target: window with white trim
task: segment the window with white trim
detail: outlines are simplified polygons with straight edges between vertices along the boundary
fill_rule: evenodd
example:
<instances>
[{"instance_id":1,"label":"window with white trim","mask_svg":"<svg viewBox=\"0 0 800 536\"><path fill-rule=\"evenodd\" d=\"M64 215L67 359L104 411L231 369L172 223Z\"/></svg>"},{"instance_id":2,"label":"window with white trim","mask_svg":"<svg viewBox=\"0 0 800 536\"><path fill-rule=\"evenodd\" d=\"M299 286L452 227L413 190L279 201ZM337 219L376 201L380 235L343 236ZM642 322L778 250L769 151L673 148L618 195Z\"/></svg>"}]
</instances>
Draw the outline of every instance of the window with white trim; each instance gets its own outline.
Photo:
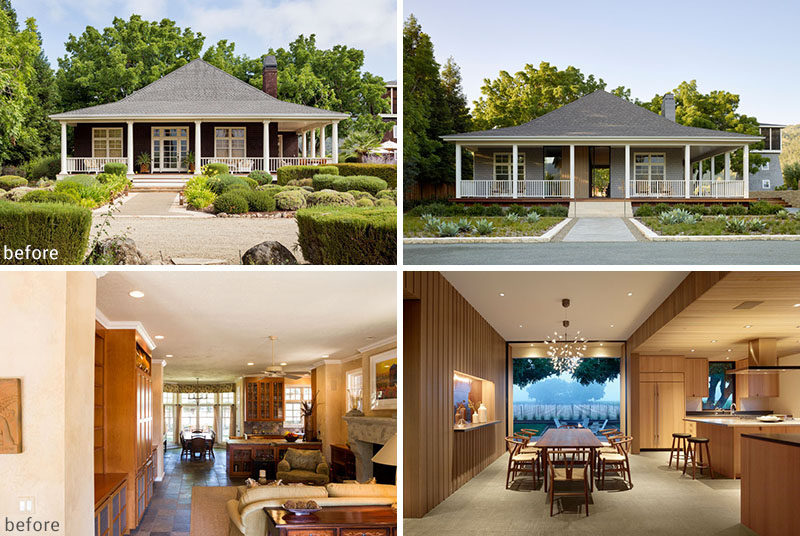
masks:
<instances>
[{"instance_id":1,"label":"window with white trim","mask_svg":"<svg viewBox=\"0 0 800 536\"><path fill-rule=\"evenodd\" d=\"M634 177L636 181L657 181L665 179L665 153L634 153Z\"/></svg>"},{"instance_id":2,"label":"window with white trim","mask_svg":"<svg viewBox=\"0 0 800 536\"><path fill-rule=\"evenodd\" d=\"M363 373L361 369L347 372L346 377L347 401L346 408L349 412L351 408L350 403L350 396L358 396L358 405L357 409L363 411L363 398L362 394L363 384Z\"/></svg>"},{"instance_id":3,"label":"window with white trim","mask_svg":"<svg viewBox=\"0 0 800 536\"><path fill-rule=\"evenodd\" d=\"M764 137L764 147L760 150L779 152L781 151L781 138L782 128L776 127L760 127L760 135Z\"/></svg>"},{"instance_id":4,"label":"window with white trim","mask_svg":"<svg viewBox=\"0 0 800 536\"><path fill-rule=\"evenodd\" d=\"M303 424L303 420L301 406L302 402L311 400L311 388L303 386L287 386L285 389L285 414L284 427L300 428Z\"/></svg>"},{"instance_id":5,"label":"window with white trim","mask_svg":"<svg viewBox=\"0 0 800 536\"><path fill-rule=\"evenodd\" d=\"M512 168L511 164L513 157L513 153L494 153L493 178L495 180L511 180L512 176ZM525 180L525 153L518 153L517 170L518 176L518 180Z\"/></svg>"},{"instance_id":6,"label":"window with white trim","mask_svg":"<svg viewBox=\"0 0 800 536\"><path fill-rule=\"evenodd\" d=\"M762 189L767 190L771 189L771 182L769 179L765 179L763 180L762 181Z\"/></svg>"},{"instance_id":7,"label":"window with white trim","mask_svg":"<svg viewBox=\"0 0 800 536\"><path fill-rule=\"evenodd\" d=\"M92 158L98 158L123 157L123 128L92 128Z\"/></svg>"},{"instance_id":8,"label":"window with white trim","mask_svg":"<svg viewBox=\"0 0 800 536\"><path fill-rule=\"evenodd\" d=\"M232 157L237 158L246 156L246 131L245 127L215 127L215 157L224 158Z\"/></svg>"}]
</instances>

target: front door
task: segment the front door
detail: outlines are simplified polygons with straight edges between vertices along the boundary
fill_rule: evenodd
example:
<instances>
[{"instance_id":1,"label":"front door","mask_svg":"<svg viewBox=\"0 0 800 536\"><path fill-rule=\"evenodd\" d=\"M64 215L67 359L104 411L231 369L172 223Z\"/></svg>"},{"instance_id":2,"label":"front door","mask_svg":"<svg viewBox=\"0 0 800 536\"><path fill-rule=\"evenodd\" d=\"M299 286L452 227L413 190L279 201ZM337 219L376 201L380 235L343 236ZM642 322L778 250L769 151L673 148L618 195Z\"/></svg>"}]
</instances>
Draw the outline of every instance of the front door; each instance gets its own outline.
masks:
<instances>
[{"instance_id":1,"label":"front door","mask_svg":"<svg viewBox=\"0 0 800 536\"><path fill-rule=\"evenodd\" d=\"M188 127L176 127L167 126L163 127L152 127L151 133L153 172L170 172L182 171L186 169L183 163L183 159L188 151L189 139Z\"/></svg>"}]
</instances>

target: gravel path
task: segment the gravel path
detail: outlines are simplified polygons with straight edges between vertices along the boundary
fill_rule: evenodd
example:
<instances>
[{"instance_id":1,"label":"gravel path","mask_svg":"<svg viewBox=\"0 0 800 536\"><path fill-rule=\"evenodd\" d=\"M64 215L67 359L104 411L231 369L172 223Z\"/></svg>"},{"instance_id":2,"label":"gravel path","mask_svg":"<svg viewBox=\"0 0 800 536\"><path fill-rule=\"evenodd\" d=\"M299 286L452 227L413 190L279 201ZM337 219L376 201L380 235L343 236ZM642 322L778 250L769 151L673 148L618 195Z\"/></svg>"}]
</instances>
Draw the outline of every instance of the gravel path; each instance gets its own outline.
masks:
<instances>
[{"instance_id":1,"label":"gravel path","mask_svg":"<svg viewBox=\"0 0 800 536\"><path fill-rule=\"evenodd\" d=\"M293 249L297 242L297 226L294 218L209 218L173 217L135 217L115 216L109 231L112 235L126 233L151 262L163 258L167 263L172 258L192 258L219 259L228 264L239 264L241 254L251 247L266 240L277 240L295 254L299 262L304 262L301 249ZM95 226L102 218L95 215L94 220ZM95 232L93 225L92 236Z\"/></svg>"}]
</instances>

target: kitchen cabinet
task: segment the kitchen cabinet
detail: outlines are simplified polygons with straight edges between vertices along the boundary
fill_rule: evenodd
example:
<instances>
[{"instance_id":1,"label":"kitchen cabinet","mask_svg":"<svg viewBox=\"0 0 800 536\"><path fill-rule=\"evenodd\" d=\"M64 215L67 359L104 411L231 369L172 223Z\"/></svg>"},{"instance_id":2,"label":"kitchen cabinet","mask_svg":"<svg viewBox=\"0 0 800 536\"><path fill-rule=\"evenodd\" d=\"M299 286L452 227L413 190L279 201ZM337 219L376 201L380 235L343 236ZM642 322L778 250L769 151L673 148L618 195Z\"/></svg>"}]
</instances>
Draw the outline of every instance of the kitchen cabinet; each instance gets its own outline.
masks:
<instances>
[{"instance_id":1,"label":"kitchen cabinet","mask_svg":"<svg viewBox=\"0 0 800 536\"><path fill-rule=\"evenodd\" d=\"M707 397L709 394L709 364L707 359L703 358L691 358L685 360L685 397Z\"/></svg>"},{"instance_id":2,"label":"kitchen cabinet","mask_svg":"<svg viewBox=\"0 0 800 536\"><path fill-rule=\"evenodd\" d=\"M649 372L662 373L670 372L677 373L684 373L684 356L656 356L646 355L644 356L640 356L640 372L645 373Z\"/></svg>"},{"instance_id":3,"label":"kitchen cabinet","mask_svg":"<svg viewBox=\"0 0 800 536\"><path fill-rule=\"evenodd\" d=\"M738 404L739 399L746 398L753 398L776 397L780 396L779 381L779 373L774 372L763 374L736 374L736 395ZM743 359L736 362L736 370L747 368L747 359Z\"/></svg>"},{"instance_id":4,"label":"kitchen cabinet","mask_svg":"<svg viewBox=\"0 0 800 536\"><path fill-rule=\"evenodd\" d=\"M281 423L284 419L284 378L245 378L245 421L253 422L276 421Z\"/></svg>"},{"instance_id":5,"label":"kitchen cabinet","mask_svg":"<svg viewBox=\"0 0 800 536\"><path fill-rule=\"evenodd\" d=\"M127 521L126 517L127 507L127 480L125 474L95 474L95 501L94 532L95 536L123 536L127 530Z\"/></svg>"},{"instance_id":6,"label":"kitchen cabinet","mask_svg":"<svg viewBox=\"0 0 800 536\"><path fill-rule=\"evenodd\" d=\"M641 381L639 389L640 448L670 448L672 441L672 433L684 430L685 402L685 393L683 381Z\"/></svg>"}]
</instances>

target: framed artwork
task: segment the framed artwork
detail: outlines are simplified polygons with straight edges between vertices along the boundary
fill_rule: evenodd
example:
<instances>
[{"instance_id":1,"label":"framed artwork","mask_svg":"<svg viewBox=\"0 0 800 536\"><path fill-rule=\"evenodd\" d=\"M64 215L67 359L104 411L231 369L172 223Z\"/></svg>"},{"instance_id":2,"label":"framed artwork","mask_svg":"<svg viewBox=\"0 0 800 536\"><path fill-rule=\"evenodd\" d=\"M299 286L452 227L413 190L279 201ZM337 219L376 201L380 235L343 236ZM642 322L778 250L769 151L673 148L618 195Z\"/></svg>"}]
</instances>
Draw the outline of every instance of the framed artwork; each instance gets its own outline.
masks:
<instances>
[{"instance_id":1,"label":"framed artwork","mask_svg":"<svg viewBox=\"0 0 800 536\"><path fill-rule=\"evenodd\" d=\"M397 353L395 349L389 351L374 355L370 357L370 396L372 409L397 409Z\"/></svg>"},{"instance_id":2,"label":"framed artwork","mask_svg":"<svg viewBox=\"0 0 800 536\"><path fill-rule=\"evenodd\" d=\"M0 454L14 454L22 452L21 402L21 383L20 379L0 379Z\"/></svg>"}]
</instances>

